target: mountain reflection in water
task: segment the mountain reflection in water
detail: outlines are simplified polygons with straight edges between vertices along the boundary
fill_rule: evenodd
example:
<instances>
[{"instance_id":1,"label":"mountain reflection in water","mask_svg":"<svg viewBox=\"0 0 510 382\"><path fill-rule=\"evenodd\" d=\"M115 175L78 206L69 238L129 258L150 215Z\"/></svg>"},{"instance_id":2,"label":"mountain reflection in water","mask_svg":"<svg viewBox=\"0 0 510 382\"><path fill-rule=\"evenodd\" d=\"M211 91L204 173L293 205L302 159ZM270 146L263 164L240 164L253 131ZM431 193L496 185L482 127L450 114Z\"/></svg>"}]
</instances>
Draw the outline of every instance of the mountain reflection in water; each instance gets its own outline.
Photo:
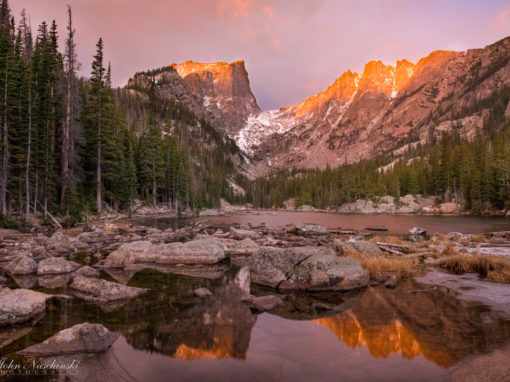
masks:
<instances>
[{"instance_id":1,"label":"mountain reflection in water","mask_svg":"<svg viewBox=\"0 0 510 382\"><path fill-rule=\"evenodd\" d=\"M284 305L268 313L256 315L241 300L242 293L235 281L236 269L219 266L214 272L203 273L201 269L179 268L179 275L173 274L174 269L148 269L128 275L104 274L106 278L117 278L131 286L150 288L149 292L127 303L111 306L100 306L76 300L52 305L45 316L32 327L0 330L0 343L2 354L9 354L46 339L60 330L81 322L99 322L113 331L121 333L122 337L113 347L101 360L107 366L112 359L141 380L166 380L167 373L174 373L176 380L221 380L225 378L239 380L369 380L387 381L402 380L441 380L445 375L445 369L472 355L505 343L510 336L510 323L486 307L457 299L452 291L445 288L428 289L412 280L402 282L393 290L380 287L346 293L305 293L284 295ZM98 366L88 361L79 380L93 381ZM207 287L213 295L202 298L195 296L193 290ZM252 293L260 296L275 292L252 287ZM51 293L70 293L64 289L54 289ZM120 367L110 364L113 375ZM153 370L149 376L144 370Z\"/></svg>"},{"instance_id":2,"label":"mountain reflection in water","mask_svg":"<svg viewBox=\"0 0 510 382\"><path fill-rule=\"evenodd\" d=\"M328 328L342 341L351 348L366 346L374 358L384 359L393 354L401 354L403 358L412 359L420 355L440 366L446 368L454 365L465 357L488 349L493 346L503 343L510 334L510 322L503 319L487 308L457 300L449 290L442 288L413 293L408 292L421 287L410 280L395 289L369 288L356 306L345 312L332 317L316 319L315 323Z\"/></svg>"}]
</instances>

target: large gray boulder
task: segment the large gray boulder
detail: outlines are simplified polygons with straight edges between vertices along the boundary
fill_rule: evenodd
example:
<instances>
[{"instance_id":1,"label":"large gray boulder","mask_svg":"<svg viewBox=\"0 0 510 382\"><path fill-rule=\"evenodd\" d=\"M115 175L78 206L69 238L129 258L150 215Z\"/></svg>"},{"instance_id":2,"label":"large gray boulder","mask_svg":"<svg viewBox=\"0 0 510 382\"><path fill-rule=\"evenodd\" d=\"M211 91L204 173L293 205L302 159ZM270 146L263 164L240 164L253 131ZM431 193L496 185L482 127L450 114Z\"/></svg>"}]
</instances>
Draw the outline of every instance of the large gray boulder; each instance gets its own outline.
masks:
<instances>
[{"instance_id":1,"label":"large gray boulder","mask_svg":"<svg viewBox=\"0 0 510 382\"><path fill-rule=\"evenodd\" d=\"M36 273L37 269L37 262L27 255L23 255L17 258L16 258L8 263L4 268L6 271L12 275L27 275L31 274Z\"/></svg>"},{"instance_id":2,"label":"large gray boulder","mask_svg":"<svg viewBox=\"0 0 510 382\"><path fill-rule=\"evenodd\" d=\"M37 272L38 275L48 275L63 274L72 272L80 267L80 265L74 262L68 261L64 258L60 257L50 257L40 261L38 265Z\"/></svg>"},{"instance_id":3,"label":"large gray boulder","mask_svg":"<svg viewBox=\"0 0 510 382\"><path fill-rule=\"evenodd\" d=\"M119 336L119 334L112 332L102 325L98 324L82 323L60 331L51 337L41 343L29 347L20 352L21 354L34 356L34 355L47 357L48 356L53 356L70 355L88 353L98 353L103 352L109 349Z\"/></svg>"},{"instance_id":4,"label":"large gray boulder","mask_svg":"<svg viewBox=\"0 0 510 382\"><path fill-rule=\"evenodd\" d=\"M308 247L286 248L261 247L258 253L245 260L245 264L250 268L250 276L253 283L283 290L334 291L348 290L366 286L369 280L368 272L363 269L354 259L338 257L333 250L325 247Z\"/></svg>"},{"instance_id":5,"label":"large gray boulder","mask_svg":"<svg viewBox=\"0 0 510 382\"><path fill-rule=\"evenodd\" d=\"M147 289L126 286L121 284L100 279L78 276L74 278L71 287L75 292L76 296L85 300L98 303L106 303L123 300L130 300L146 292Z\"/></svg>"},{"instance_id":6,"label":"large gray boulder","mask_svg":"<svg viewBox=\"0 0 510 382\"><path fill-rule=\"evenodd\" d=\"M47 300L53 296L42 293L26 289L16 289L12 290L8 288L3 288L0 292L0 326L16 324L28 321L41 315L45 312Z\"/></svg>"}]
</instances>

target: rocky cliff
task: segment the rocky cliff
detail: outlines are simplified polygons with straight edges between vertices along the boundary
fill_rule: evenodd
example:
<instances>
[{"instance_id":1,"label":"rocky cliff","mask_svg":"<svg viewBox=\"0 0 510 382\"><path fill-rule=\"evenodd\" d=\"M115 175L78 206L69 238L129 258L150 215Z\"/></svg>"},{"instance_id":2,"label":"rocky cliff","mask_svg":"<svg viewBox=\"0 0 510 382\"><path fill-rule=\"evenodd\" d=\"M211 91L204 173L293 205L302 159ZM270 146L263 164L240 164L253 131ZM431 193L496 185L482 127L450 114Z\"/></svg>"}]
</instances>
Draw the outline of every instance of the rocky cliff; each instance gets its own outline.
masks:
<instances>
[{"instance_id":1,"label":"rocky cliff","mask_svg":"<svg viewBox=\"0 0 510 382\"><path fill-rule=\"evenodd\" d=\"M135 75L128 85L133 88L139 85L147 86L154 80L161 95L184 105L196 115L216 126L237 143L263 173L272 167L291 167L321 168L355 162L381 154L393 152L397 156L420 143L425 143L433 136L439 136L445 132L457 131L464 137L473 138L490 116L491 98L505 86L510 86L510 36L482 49L474 49L463 52L435 51L415 64L401 59L394 65L387 65L379 61L369 61L361 74L348 71L342 74L330 87L295 106L268 111L261 111L251 90L244 62L205 64L190 61Z\"/></svg>"},{"instance_id":2,"label":"rocky cliff","mask_svg":"<svg viewBox=\"0 0 510 382\"><path fill-rule=\"evenodd\" d=\"M245 126L235 137L238 144L244 151L252 155L256 162L272 167L293 167L324 168L327 164L334 166L393 151L397 155L418 144L427 142L431 135L456 130L468 138L474 137L489 116L490 105L489 98L504 87L510 85L510 37L481 49L475 49L464 52L436 51L414 64L405 60L397 61L396 65L386 65L379 61L372 61L366 64L363 73L359 74L348 71L340 76L327 90L309 98L295 106L265 112L249 117Z\"/></svg>"}]
</instances>

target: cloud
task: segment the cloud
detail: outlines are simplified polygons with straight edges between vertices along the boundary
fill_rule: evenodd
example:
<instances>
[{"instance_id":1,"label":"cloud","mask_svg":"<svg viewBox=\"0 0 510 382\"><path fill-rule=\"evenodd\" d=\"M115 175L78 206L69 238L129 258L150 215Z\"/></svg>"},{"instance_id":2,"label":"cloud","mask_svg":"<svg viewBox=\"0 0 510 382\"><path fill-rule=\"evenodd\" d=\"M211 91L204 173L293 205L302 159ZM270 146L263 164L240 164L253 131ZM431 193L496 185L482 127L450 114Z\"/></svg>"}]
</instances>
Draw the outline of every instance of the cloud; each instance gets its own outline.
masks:
<instances>
[{"instance_id":1,"label":"cloud","mask_svg":"<svg viewBox=\"0 0 510 382\"><path fill-rule=\"evenodd\" d=\"M216 15L220 18L230 17L239 18L247 18L251 15L252 7L251 0L219 0L216 7Z\"/></svg>"},{"instance_id":2,"label":"cloud","mask_svg":"<svg viewBox=\"0 0 510 382\"><path fill-rule=\"evenodd\" d=\"M261 9L263 14L264 14L270 19L275 19L276 16L274 11L272 7L270 5L266 4L264 5L263 5Z\"/></svg>"},{"instance_id":3,"label":"cloud","mask_svg":"<svg viewBox=\"0 0 510 382\"><path fill-rule=\"evenodd\" d=\"M496 15L496 18L492 24L492 27L497 30L503 31L504 30L508 30L510 26L510 7L506 7L498 11Z\"/></svg>"}]
</instances>

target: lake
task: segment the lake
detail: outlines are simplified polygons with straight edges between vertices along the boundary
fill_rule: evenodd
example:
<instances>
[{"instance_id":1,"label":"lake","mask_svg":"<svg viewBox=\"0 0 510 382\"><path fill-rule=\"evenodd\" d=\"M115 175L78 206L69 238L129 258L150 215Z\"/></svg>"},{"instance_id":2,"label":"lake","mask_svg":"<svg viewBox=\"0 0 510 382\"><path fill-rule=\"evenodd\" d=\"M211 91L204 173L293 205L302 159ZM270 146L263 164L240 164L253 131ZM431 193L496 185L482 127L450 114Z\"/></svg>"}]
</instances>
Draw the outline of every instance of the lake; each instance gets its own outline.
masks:
<instances>
[{"instance_id":1,"label":"lake","mask_svg":"<svg viewBox=\"0 0 510 382\"><path fill-rule=\"evenodd\" d=\"M121 306L100 306L75 300L53 304L45 317L33 327L18 327L18 338L2 349L3 356L44 340L60 330L82 322L98 322L121 335L110 351L101 355L90 355L81 361L78 380L179 381L379 381L442 381L447 379L448 370L472 355L503 345L510 340L510 320L497 314L482 304L460 300L447 288L427 288L413 280L406 280L393 289L378 287L343 293L299 293L288 296L284 305L269 313L255 314L239 300L233 279L237 269L218 265L209 278L191 277L147 269L129 276L120 271L110 271L101 275L106 279L124 281L133 286L150 288L150 292ZM204 286L212 292L212 296L204 298L195 297L192 290ZM251 288L253 294L262 295L272 291ZM69 291L51 289L52 293Z\"/></svg>"},{"instance_id":2,"label":"lake","mask_svg":"<svg viewBox=\"0 0 510 382\"><path fill-rule=\"evenodd\" d=\"M227 216L211 216L186 219L180 219L160 217L144 217L133 220L136 224L142 224L162 228L181 226L188 221L202 221L206 219L208 223L221 227L228 227L233 223L258 225L264 223L274 228L281 228L288 224L310 223L319 224L327 228L336 228L358 230L363 230L369 226L383 225L388 229L388 233L401 234L407 234L410 228L417 226L423 227L430 233L446 233L450 232L473 233L478 233L510 230L510 218L500 217L458 216L401 215L393 215L381 214L373 215L351 214L339 214L320 212L265 211L240 211Z\"/></svg>"}]
</instances>

